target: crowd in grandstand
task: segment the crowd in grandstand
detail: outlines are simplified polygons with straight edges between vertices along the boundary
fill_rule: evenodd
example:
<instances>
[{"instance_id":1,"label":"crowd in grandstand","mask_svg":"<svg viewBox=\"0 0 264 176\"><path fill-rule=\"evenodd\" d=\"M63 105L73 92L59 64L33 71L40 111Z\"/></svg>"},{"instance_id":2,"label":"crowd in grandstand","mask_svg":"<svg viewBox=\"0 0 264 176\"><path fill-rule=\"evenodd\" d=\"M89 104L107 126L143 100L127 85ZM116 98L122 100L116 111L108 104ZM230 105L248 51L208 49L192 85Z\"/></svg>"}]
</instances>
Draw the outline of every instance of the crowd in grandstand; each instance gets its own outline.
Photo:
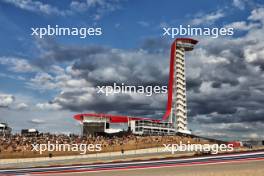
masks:
<instances>
[{"instance_id":1,"label":"crowd in grandstand","mask_svg":"<svg viewBox=\"0 0 264 176\"><path fill-rule=\"evenodd\" d=\"M8 136L4 136L0 137L0 156L2 152L3 153L9 152L13 153L13 152L17 153L22 152L29 152L33 149L31 144L47 144L48 142L52 143L67 144L101 144L103 150L108 151L114 148L116 149L125 148L133 149L137 148L141 148L156 147L161 146L166 143L178 143L179 141L186 142L188 141L195 142L194 139L186 137L178 136L136 136L132 134L127 135L120 137L115 137L95 136L97 137L90 136L84 137L86 136L58 134L60 135L46 133L42 133L32 136L27 136L19 134L16 134Z\"/></svg>"}]
</instances>

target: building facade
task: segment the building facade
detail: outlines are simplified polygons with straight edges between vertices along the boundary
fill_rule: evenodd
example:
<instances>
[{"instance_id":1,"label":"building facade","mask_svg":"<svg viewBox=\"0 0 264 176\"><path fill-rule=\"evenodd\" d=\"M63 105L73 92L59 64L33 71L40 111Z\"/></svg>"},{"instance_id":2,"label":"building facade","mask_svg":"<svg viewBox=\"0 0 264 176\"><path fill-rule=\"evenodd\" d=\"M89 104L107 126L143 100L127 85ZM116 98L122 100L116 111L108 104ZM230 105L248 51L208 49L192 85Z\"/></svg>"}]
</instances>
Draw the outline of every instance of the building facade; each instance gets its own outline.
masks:
<instances>
[{"instance_id":1,"label":"building facade","mask_svg":"<svg viewBox=\"0 0 264 176\"><path fill-rule=\"evenodd\" d=\"M10 136L11 134L12 129L5 123L0 123L0 136Z\"/></svg>"}]
</instances>

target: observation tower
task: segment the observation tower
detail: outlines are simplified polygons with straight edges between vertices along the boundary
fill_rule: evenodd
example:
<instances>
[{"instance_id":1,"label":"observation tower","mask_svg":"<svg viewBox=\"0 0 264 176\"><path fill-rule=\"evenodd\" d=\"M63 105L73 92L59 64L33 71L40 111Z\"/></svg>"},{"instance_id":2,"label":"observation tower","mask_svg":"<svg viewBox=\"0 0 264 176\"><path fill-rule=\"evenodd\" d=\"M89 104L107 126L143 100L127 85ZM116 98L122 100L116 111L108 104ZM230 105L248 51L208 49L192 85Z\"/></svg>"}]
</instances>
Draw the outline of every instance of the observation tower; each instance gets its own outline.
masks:
<instances>
[{"instance_id":1,"label":"observation tower","mask_svg":"<svg viewBox=\"0 0 264 176\"><path fill-rule=\"evenodd\" d=\"M171 48L170 72L170 73L168 93L168 97L167 112L164 117L164 121L168 117L168 121L172 123L177 132L186 133L190 133L190 132L187 127L187 107L186 88L185 65L185 52L193 50L194 46L196 45L198 41L188 38L178 38L172 43Z\"/></svg>"},{"instance_id":2,"label":"observation tower","mask_svg":"<svg viewBox=\"0 0 264 176\"><path fill-rule=\"evenodd\" d=\"M163 119L154 118L134 117L121 115L103 114L87 113L81 114L77 114L73 117L79 121L83 124L83 135L95 135L107 133L117 133L117 130L111 128L111 124L118 123L127 123L129 129L132 133L141 135L146 134L155 135L168 134L170 135L178 133L183 133L188 134L192 133L188 130L187 111L186 87L185 68L185 52L191 51L198 42L196 40L189 38L178 38L171 44L170 63L170 67L168 88L167 103L166 111L162 118ZM120 129L119 132L123 130ZM129 112L129 108L127 111Z\"/></svg>"}]
</instances>

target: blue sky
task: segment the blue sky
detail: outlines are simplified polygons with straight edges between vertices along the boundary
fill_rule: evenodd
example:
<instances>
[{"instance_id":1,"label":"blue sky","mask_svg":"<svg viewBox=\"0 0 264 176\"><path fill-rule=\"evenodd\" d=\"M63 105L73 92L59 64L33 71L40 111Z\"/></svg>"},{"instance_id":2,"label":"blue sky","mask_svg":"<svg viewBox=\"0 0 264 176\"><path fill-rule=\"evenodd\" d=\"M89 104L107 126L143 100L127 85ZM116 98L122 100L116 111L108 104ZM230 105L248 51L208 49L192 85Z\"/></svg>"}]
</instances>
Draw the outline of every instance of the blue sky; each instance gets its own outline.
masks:
<instances>
[{"instance_id":1,"label":"blue sky","mask_svg":"<svg viewBox=\"0 0 264 176\"><path fill-rule=\"evenodd\" d=\"M176 3L172 0L168 0L163 3L156 1L147 0L149 1L109 1L115 10L111 11L106 9L101 15L100 19L96 20L94 16L98 13L97 9L104 8L99 5L86 11L78 11L71 9L70 5L73 1L65 1L62 3L51 1L48 3L51 9L55 8L60 12L55 12L51 13L36 11L18 7L19 1L6 1L0 2L0 21L2 25L0 32L0 36L3 42L0 43L0 54L6 56L11 56L22 57L31 60L35 59L39 53L36 47L34 37L31 36L31 27L44 27L48 25L56 25L68 27L73 27L94 26L103 28L103 36L99 37L93 37L85 39L81 39L74 37L56 37L57 41L67 45L88 45L95 44L125 49L136 48L142 43L145 38L152 37L162 37L162 25L175 26L182 24L189 24L190 21L200 15L213 14L218 12L222 13L228 9L225 13L225 18L219 19L214 22L213 27L222 26L233 21L240 21L249 15L251 10L250 8L241 9L236 7L232 1L224 1L218 4L209 0L197 3L193 3L193 1L181 1ZM5 86L5 90L16 89L15 87L20 86L18 82L6 82L7 80L2 80L9 86ZM57 13L70 10L69 15L61 15ZM45 4L44 0L41 4ZM22 91L20 87L19 91Z\"/></svg>"},{"instance_id":2,"label":"blue sky","mask_svg":"<svg viewBox=\"0 0 264 176\"><path fill-rule=\"evenodd\" d=\"M235 31L232 37L220 37L214 40L209 37L199 37L200 43L196 52L188 57L212 58L210 62L199 60L189 63L189 70L187 74L190 82L189 100L195 103L190 102L190 126L194 131L207 135L217 123L223 126L214 136L221 138L226 134L222 132L224 128L232 132L233 138L237 137L244 138L248 136L259 137L260 133L253 130L247 130L256 123L262 128L263 116L253 111L263 106L257 105L248 110L244 110L248 105L240 105L240 98L231 102L230 106L234 106L235 110L227 110L223 104L210 103L214 99L208 98L208 105L202 107L193 105L204 100L196 98L210 95L222 96L222 90L225 95L243 97L253 92L249 87L257 87L255 92L264 86L260 84L245 85L242 79L254 79L254 69L262 69L263 59L262 54L263 44L257 40L263 28L263 2L259 0L251 1L246 0L220 1L203 0L198 2L189 0L181 1L168 0L164 1L143 0L89 0L85 1L67 0L63 1L1 0L0 5L0 96L0 114L0 121L8 122L17 132L22 128L28 128L36 126L43 131L66 132L79 132L79 125L71 118L74 113L92 111L90 112L122 113L127 108L127 114L140 115L161 114L166 104L166 97L141 98L131 97L131 102L115 97L115 101L120 101L128 107L111 107L112 102L106 98L99 101L94 95L91 89L101 82L118 81L122 80L147 84L161 84L166 85L167 80L169 45L172 40L171 38L162 36L163 32L162 27L176 27L189 24L196 27L218 27L233 26ZM45 27L48 25L66 27L101 27L104 35L95 37L88 37L84 39L68 36L59 36L41 39L30 35L32 27ZM241 71L241 75L232 65L232 61L248 71ZM210 123L208 129L202 132L201 126L196 125L202 122ZM247 113L258 120L241 120ZM108 70L105 74L95 77L99 69ZM264 98L260 96L260 100L252 100L252 104L259 104ZM239 120L229 121L231 115L239 116ZM207 74L200 70L208 63ZM129 107L138 107L135 112L129 111ZM64 125L56 125L55 121L63 121ZM253 54L253 44L259 53ZM151 107L141 106L142 101ZM90 54L90 50L96 50L96 54ZM87 64L86 70L79 66ZM222 77L218 74L222 72L227 73ZM70 103L78 105L78 107L71 107ZM145 76L141 76L140 70L144 71ZM153 103L158 99L160 106ZM213 107L223 105L222 109ZM205 107L215 110L209 112ZM190 87L198 83L199 87ZM98 106L107 108L101 110ZM246 44L239 46L239 42ZM239 47L246 50L239 51ZM149 65L150 69L144 69ZM110 101L110 105L104 103ZM262 71L259 75L261 80ZM223 66L225 60L227 65ZM244 129L246 123L248 128ZM226 48L228 44L231 48ZM262 120L257 119L261 116Z\"/></svg>"},{"instance_id":3,"label":"blue sky","mask_svg":"<svg viewBox=\"0 0 264 176\"><path fill-rule=\"evenodd\" d=\"M197 3L193 3L193 1L180 1L176 3L172 0L168 0L162 3L158 1L134 1L117 1L117 4L112 2L112 6L116 6L116 9L112 12L105 10L99 20L95 20L93 16L97 14L89 11L96 11L93 9L81 12L77 12L69 7L72 1L64 1L61 4L57 2L51 1L48 4L62 12L68 10L74 14L60 15L55 12L49 15L38 11L34 12L16 7L13 3L1 2L1 23L4 24L1 28L1 38L5 39L5 44L1 44L3 54L12 53L29 47L33 40L29 35L31 26L38 26L36 27L51 25L70 26L101 26L104 30L104 36L100 38L94 38L87 40L82 40L66 37L60 37L57 39L64 43L73 44L83 44L96 43L120 48L129 47L136 47L143 38L150 36L161 36L161 29L159 26L163 23L170 25L188 24L189 21L200 14L208 14L213 13L221 9L221 11L225 11L225 18L217 20L214 26L221 26L227 24L232 21L240 21L249 15L251 9L247 8L243 10L238 9L232 5L232 1L222 1L218 4L209 0ZM25 39L20 42L16 40ZM31 51L28 55L32 55ZM14 42L17 43L14 47ZM100 9L100 7L95 8Z\"/></svg>"}]
</instances>

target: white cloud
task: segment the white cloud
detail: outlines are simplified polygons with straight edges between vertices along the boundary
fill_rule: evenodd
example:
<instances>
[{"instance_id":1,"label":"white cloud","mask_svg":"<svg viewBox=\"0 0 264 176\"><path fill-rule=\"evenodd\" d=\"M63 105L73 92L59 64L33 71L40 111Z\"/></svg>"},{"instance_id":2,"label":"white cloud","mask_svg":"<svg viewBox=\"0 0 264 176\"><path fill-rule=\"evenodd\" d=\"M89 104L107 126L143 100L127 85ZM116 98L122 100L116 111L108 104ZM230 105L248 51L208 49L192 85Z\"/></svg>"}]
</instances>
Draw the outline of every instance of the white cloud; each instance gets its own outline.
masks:
<instances>
[{"instance_id":1,"label":"white cloud","mask_svg":"<svg viewBox=\"0 0 264 176\"><path fill-rule=\"evenodd\" d=\"M233 0L233 5L238 8L242 10L245 8L245 2L248 0Z\"/></svg>"},{"instance_id":2,"label":"white cloud","mask_svg":"<svg viewBox=\"0 0 264 176\"><path fill-rule=\"evenodd\" d=\"M144 21L138 21L137 23L143 27L148 27L150 24L148 22Z\"/></svg>"},{"instance_id":3,"label":"white cloud","mask_svg":"<svg viewBox=\"0 0 264 176\"><path fill-rule=\"evenodd\" d=\"M63 16L67 16L72 15L77 12L78 13L90 12L89 13L94 19L95 20L99 20L104 14L120 9L120 5L119 0L92 0L80 1L76 0L70 1L70 4L66 4L67 8L63 9L59 9L59 8L51 4L46 3L36 0L2 0L5 2L13 5L23 10L29 11L32 12L51 16L52 15Z\"/></svg>"},{"instance_id":4,"label":"white cloud","mask_svg":"<svg viewBox=\"0 0 264 176\"><path fill-rule=\"evenodd\" d=\"M30 86L29 87L36 89L43 90L49 90L56 89L57 87L56 83L54 81L54 77L48 73L44 72L40 72L36 74L35 77L30 80L31 81L26 84Z\"/></svg>"},{"instance_id":5,"label":"white cloud","mask_svg":"<svg viewBox=\"0 0 264 176\"><path fill-rule=\"evenodd\" d=\"M70 88L74 88L78 87L79 88L87 86L87 83L85 79L69 79L71 80L67 80L65 84L66 86Z\"/></svg>"},{"instance_id":6,"label":"white cloud","mask_svg":"<svg viewBox=\"0 0 264 176\"><path fill-rule=\"evenodd\" d=\"M72 1L70 5L70 7L74 10L79 12L83 12L87 10L87 4L85 2L73 1Z\"/></svg>"},{"instance_id":7,"label":"white cloud","mask_svg":"<svg viewBox=\"0 0 264 176\"><path fill-rule=\"evenodd\" d=\"M7 107L14 103L15 99L15 97L13 95L9 94L0 94L0 107Z\"/></svg>"},{"instance_id":8,"label":"white cloud","mask_svg":"<svg viewBox=\"0 0 264 176\"><path fill-rule=\"evenodd\" d=\"M29 106L25 103L20 103L16 105L16 109L23 110L28 108Z\"/></svg>"},{"instance_id":9,"label":"white cloud","mask_svg":"<svg viewBox=\"0 0 264 176\"><path fill-rule=\"evenodd\" d=\"M72 70L71 66L66 67L66 69L64 69L58 66L53 66L51 70L52 70L50 74L49 72L39 72L32 78L26 84L28 87L33 89L42 91L51 90L58 90L62 91L75 90L80 90L83 88L91 86L91 84L84 79L82 78L74 78L74 77L79 74ZM52 73L55 73L55 75L53 74Z\"/></svg>"},{"instance_id":10,"label":"white cloud","mask_svg":"<svg viewBox=\"0 0 264 176\"><path fill-rule=\"evenodd\" d=\"M199 14L197 17L190 21L190 24L195 25L208 24L212 24L219 19L225 16L225 14L221 11L216 11L218 12L214 12L207 14Z\"/></svg>"},{"instance_id":11,"label":"white cloud","mask_svg":"<svg viewBox=\"0 0 264 176\"><path fill-rule=\"evenodd\" d=\"M255 23L250 23L248 24L244 21L237 21L239 22L234 22L229 24L224 27L229 28L234 28L236 30L247 31L252 29L255 28L259 27L259 24Z\"/></svg>"},{"instance_id":12,"label":"white cloud","mask_svg":"<svg viewBox=\"0 0 264 176\"><path fill-rule=\"evenodd\" d=\"M27 80L26 79L25 77L19 75L15 75L3 73L0 73L0 77L3 77L7 78L12 79L23 81Z\"/></svg>"},{"instance_id":13,"label":"white cloud","mask_svg":"<svg viewBox=\"0 0 264 176\"><path fill-rule=\"evenodd\" d=\"M257 20L264 22L264 8L262 7L263 8L254 9L251 13L251 14L248 19L250 20L254 20L259 21Z\"/></svg>"},{"instance_id":14,"label":"white cloud","mask_svg":"<svg viewBox=\"0 0 264 176\"><path fill-rule=\"evenodd\" d=\"M57 110L61 109L61 106L55 103L40 103L36 104L36 107L41 110Z\"/></svg>"},{"instance_id":15,"label":"white cloud","mask_svg":"<svg viewBox=\"0 0 264 176\"><path fill-rule=\"evenodd\" d=\"M107 67L109 68L105 68L103 72L100 70L96 70L92 72L91 71L88 75L89 77L93 77L98 80L107 81L113 80L112 81L116 80L125 81L126 79L126 77L121 74L118 73L115 68L111 67ZM120 71L122 70L120 69L119 69Z\"/></svg>"},{"instance_id":16,"label":"white cloud","mask_svg":"<svg viewBox=\"0 0 264 176\"><path fill-rule=\"evenodd\" d=\"M57 65L52 65L50 68L50 72L55 73L53 74L59 75L64 74L64 69L61 67Z\"/></svg>"},{"instance_id":17,"label":"white cloud","mask_svg":"<svg viewBox=\"0 0 264 176\"><path fill-rule=\"evenodd\" d=\"M41 119L35 119L37 118L29 120L30 123L37 124L41 124L45 123L45 120Z\"/></svg>"},{"instance_id":18,"label":"white cloud","mask_svg":"<svg viewBox=\"0 0 264 176\"><path fill-rule=\"evenodd\" d=\"M90 11L94 10L95 12L93 16L94 20L98 20L106 13L114 11L120 9L120 5L118 0L87 0L85 1L81 1L83 2L77 1L72 1L70 5L71 9L74 11L81 12Z\"/></svg>"},{"instance_id":19,"label":"white cloud","mask_svg":"<svg viewBox=\"0 0 264 176\"><path fill-rule=\"evenodd\" d=\"M252 46L246 46L244 51L245 59L246 61L250 63L252 62L256 62L260 61L264 62L264 44L262 43L260 43L260 44Z\"/></svg>"},{"instance_id":20,"label":"white cloud","mask_svg":"<svg viewBox=\"0 0 264 176\"><path fill-rule=\"evenodd\" d=\"M4 56L0 57L0 64L5 65L7 65L9 70L16 72L33 72L37 70L38 69L34 67L25 59L13 57L7 57Z\"/></svg>"},{"instance_id":21,"label":"white cloud","mask_svg":"<svg viewBox=\"0 0 264 176\"><path fill-rule=\"evenodd\" d=\"M47 15L59 15L63 16L70 12L66 11L60 10L58 8L53 6L49 4L42 3L41 1L25 0L5 0L3 1L12 4L17 7L21 9L33 12L46 14Z\"/></svg>"}]
</instances>

